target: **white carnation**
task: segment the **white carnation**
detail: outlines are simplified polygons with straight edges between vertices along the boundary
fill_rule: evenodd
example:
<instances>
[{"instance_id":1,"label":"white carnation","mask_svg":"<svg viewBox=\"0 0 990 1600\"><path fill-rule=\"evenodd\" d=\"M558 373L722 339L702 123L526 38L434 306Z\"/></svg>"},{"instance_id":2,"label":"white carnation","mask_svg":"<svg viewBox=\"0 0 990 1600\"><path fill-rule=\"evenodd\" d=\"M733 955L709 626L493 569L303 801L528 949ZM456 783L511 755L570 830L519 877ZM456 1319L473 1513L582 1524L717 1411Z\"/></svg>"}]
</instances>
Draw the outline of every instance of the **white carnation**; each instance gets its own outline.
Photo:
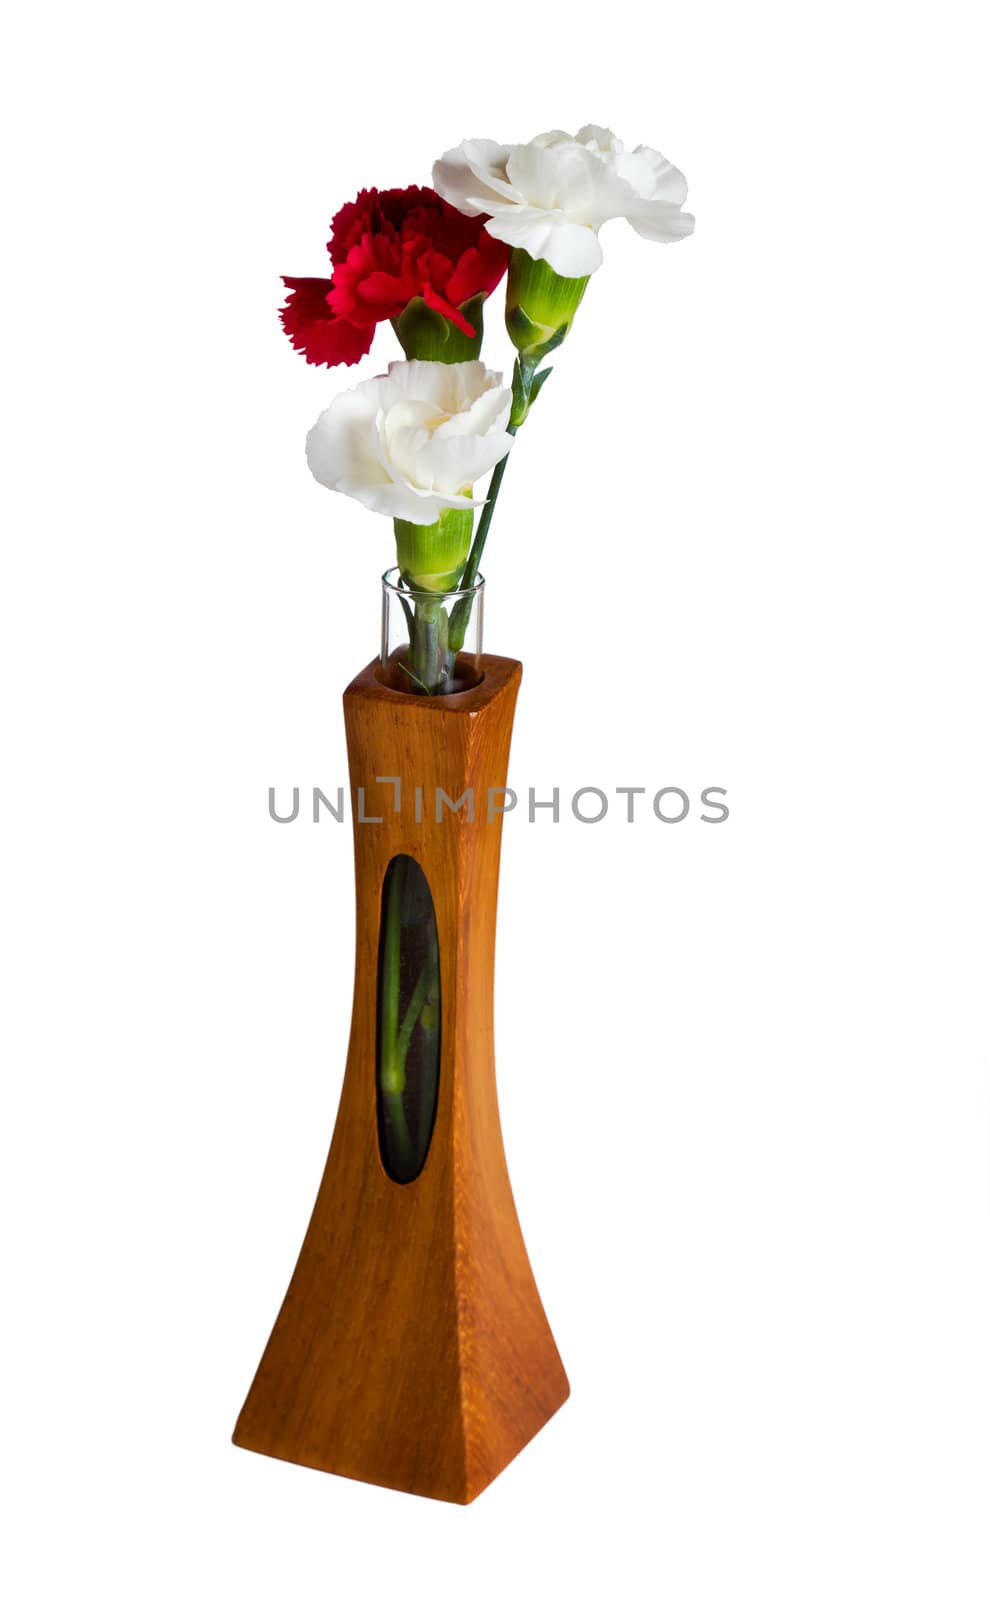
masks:
<instances>
[{"instance_id":1,"label":"white carnation","mask_svg":"<svg viewBox=\"0 0 990 1600\"><path fill-rule=\"evenodd\" d=\"M695 219L682 210L688 193L685 176L658 152L642 145L628 152L610 130L587 124L574 136L555 130L525 144L505 146L486 140L467 140L443 156L433 167L433 184L438 194L467 215L488 215L487 230L494 237L547 263L560 276L576 278L592 274L603 262L597 231L609 219L625 217L644 238L671 243L692 233Z\"/></svg>"},{"instance_id":2,"label":"white carnation","mask_svg":"<svg viewBox=\"0 0 990 1600\"><path fill-rule=\"evenodd\" d=\"M506 432L512 397L497 374L478 361L451 364L416 360L391 362L387 374L363 382L339 396L319 418L306 439L307 460L313 474L324 486L352 496L374 511L421 525L436 523L442 511L485 504L472 498L473 485L507 455L514 438Z\"/></svg>"}]
</instances>

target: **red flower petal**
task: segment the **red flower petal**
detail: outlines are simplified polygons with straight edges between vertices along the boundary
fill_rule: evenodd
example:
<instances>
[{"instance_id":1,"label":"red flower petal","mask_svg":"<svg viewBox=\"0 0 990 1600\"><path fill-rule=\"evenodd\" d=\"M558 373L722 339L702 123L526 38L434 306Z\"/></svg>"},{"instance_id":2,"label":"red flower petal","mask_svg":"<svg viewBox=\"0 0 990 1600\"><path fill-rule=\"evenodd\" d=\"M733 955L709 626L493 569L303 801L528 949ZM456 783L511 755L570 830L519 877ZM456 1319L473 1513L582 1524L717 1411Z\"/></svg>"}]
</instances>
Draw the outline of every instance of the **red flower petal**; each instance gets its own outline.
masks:
<instances>
[{"instance_id":1,"label":"red flower petal","mask_svg":"<svg viewBox=\"0 0 990 1600\"><path fill-rule=\"evenodd\" d=\"M434 290L430 284L424 284L423 289L423 298L428 307L441 314L469 338L473 338L476 331L466 319L458 308Z\"/></svg>"},{"instance_id":2,"label":"red flower petal","mask_svg":"<svg viewBox=\"0 0 990 1600\"><path fill-rule=\"evenodd\" d=\"M450 299L457 304L461 304L470 299L479 292L483 286L483 275L479 269L479 253L475 248L466 252L459 260L446 285L446 291Z\"/></svg>"},{"instance_id":3,"label":"red flower petal","mask_svg":"<svg viewBox=\"0 0 990 1600\"><path fill-rule=\"evenodd\" d=\"M295 349L304 354L308 363L318 365L355 364L369 351L374 335L374 324L360 325L337 315L327 303L327 295L332 288L331 280L284 277L283 282L289 293L286 303L279 313L283 327Z\"/></svg>"},{"instance_id":4,"label":"red flower petal","mask_svg":"<svg viewBox=\"0 0 990 1600\"><path fill-rule=\"evenodd\" d=\"M360 299L369 304L395 308L400 311L416 291L416 284L411 286L404 277L381 271L372 271L367 274L358 285L357 292ZM395 314L390 310L382 316Z\"/></svg>"},{"instance_id":5,"label":"red flower petal","mask_svg":"<svg viewBox=\"0 0 990 1600\"><path fill-rule=\"evenodd\" d=\"M410 213L427 201L437 202L439 198L433 190L411 185L407 188L382 191L373 188L360 191L355 200L344 205L334 216L331 226L331 239L327 247L334 265L344 260L348 252L367 235L385 234L397 238Z\"/></svg>"},{"instance_id":6,"label":"red flower petal","mask_svg":"<svg viewBox=\"0 0 990 1600\"><path fill-rule=\"evenodd\" d=\"M460 257L446 285L445 292L454 303L460 304L480 293L490 294L500 280L507 266L509 253L508 248L482 231L477 247L466 250Z\"/></svg>"},{"instance_id":7,"label":"red flower petal","mask_svg":"<svg viewBox=\"0 0 990 1600\"><path fill-rule=\"evenodd\" d=\"M457 307L480 293L490 294L507 268L509 250L485 231L483 218L465 216L426 187L413 186L403 189L363 190L335 214L328 249L334 268L334 279L283 279L291 294L280 316L290 340L313 364L353 364L370 348L375 323L397 316L418 295L470 338L475 332Z\"/></svg>"}]
</instances>

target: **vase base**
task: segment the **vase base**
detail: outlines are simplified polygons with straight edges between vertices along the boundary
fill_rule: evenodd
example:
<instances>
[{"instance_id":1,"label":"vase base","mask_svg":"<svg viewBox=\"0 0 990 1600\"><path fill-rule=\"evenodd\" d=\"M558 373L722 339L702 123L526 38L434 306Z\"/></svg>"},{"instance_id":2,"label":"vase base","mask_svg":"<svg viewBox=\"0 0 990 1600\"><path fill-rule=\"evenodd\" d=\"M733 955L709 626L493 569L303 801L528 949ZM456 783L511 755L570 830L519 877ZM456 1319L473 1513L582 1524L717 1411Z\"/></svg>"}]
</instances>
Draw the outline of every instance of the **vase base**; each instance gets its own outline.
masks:
<instances>
[{"instance_id":1,"label":"vase base","mask_svg":"<svg viewBox=\"0 0 990 1600\"><path fill-rule=\"evenodd\" d=\"M277 1441L256 1437L239 1423L233 1435L233 1443L241 1448L279 1460L383 1488L456 1504L469 1505L509 1466L567 1400L571 1389L561 1367L561 1383L559 1397L539 1420L505 1452L502 1459L492 1459L482 1468L469 1472L464 1459L437 1464L433 1470L424 1473L421 1466L408 1472L397 1469L396 1464L381 1456L375 1465L369 1460L358 1460L343 1452L338 1455L330 1441L326 1450L281 1449Z\"/></svg>"}]
</instances>

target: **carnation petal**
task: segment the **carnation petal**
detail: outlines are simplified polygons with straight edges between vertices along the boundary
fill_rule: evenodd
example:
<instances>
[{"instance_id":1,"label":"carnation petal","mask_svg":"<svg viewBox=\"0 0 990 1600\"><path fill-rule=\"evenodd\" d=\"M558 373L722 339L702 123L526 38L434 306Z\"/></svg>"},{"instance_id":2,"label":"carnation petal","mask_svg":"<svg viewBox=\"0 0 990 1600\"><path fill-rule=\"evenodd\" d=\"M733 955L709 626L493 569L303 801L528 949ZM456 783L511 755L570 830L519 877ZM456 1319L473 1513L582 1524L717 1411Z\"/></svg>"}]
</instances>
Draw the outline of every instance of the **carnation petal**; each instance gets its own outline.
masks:
<instances>
[{"instance_id":1,"label":"carnation petal","mask_svg":"<svg viewBox=\"0 0 990 1600\"><path fill-rule=\"evenodd\" d=\"M390 362L386 381L389 400L392 404L404 395L418 401L428 402L438 410L448 413L464 409L494 381L499 381L480 360L449 364L433 361L411 360Z\"/></svg>"},{"instance_id":2,"label":"carnation petal","mask_svg":"<svg viewBox=\"0 0 990 1600\"><path fill-rule=\"evenodd\" d=\"M378 410L377 385L382 381L373 378L336 397L331 406L322 412L307 436L306 453L310 469L319 482L332 489L341 488L344 480L384 481L386 476L375 454L373 442L373 422Z\"/></svg>"},{"instance_id":3,"label":"carnation petal","mask_svg":"<svg viewBox=\"0 0 990 1600\"><path fill-rule=\"evenodd\" d=\"M392 309L404 306L409 297L409 286L401 276L381 270L366 272L357 285L357 297L371 306L380 306Z\"/></svg>"},{"instance_id":4,"label":"carnation petal","mask_svg":"<svg viewBox=\"0 0 990 1600\"><path fill-rule=\"evenodd\" d=\"M284 279L290 297L281 311L283 326L292 343L314 364L355 363L370 349L375 323L400 317L412 301L423 299L441 314L469 341L477 336L461 307L480 293L491 293L509 264L507 248L484 231L484 215L468 217L428 187L385 190L365 189L335 214L329 247L334 279ZM474 177L471 184L484 188Z\"/></svg>"},{"instance_id":5,"label":"carnation petal","mask_svg":"<svg viewBox=\"0 0 990 1600\"><path fill-rule=\"evenodd\" d=\"M446 286L445 293L450 302L462 309L467 301L482 293L487 296L493 292L507 269L509 253L505 245L491 236L487 229L481 229L477 246L464 251L454 268Z\"/></svg>"},{"instance_id":6,"label":"carnation petal","mask_svg":"<svg viewBox=\"0 0 990 1600\"><path fill-rule=\"evenodd\" d=\"M654 242L675 242L691 234L695 226L694 216L663 200L637 202L627 213L628 220L639 235Z\"/></svg>"},{"instance_id":7,"label":"carnation petal","mask_svg":"<svg viewBox=\"0 0 990 1600\"><path fill-rule=\"evenodd\" d=\"M455 495L461 490L471 487L507 455L514 441L512 436L503 432L482 437L467 435L441 437L437 434L422 449L423 468L428 470L435 490Z\"/></svg>"},{"instance_id":8,"label":"carnation petal","mask_svg":"<svg viewBox=\"0 0 990 1600\"><path fill-rule=\"evenodd\" d=\"M340 484L341 490L371 510L391 518L398 518L420 524L428 524L436 521L446 502L436 495L420 493L406 485L391 482L380 484L369 484L357 480L352 483Z\"/></svg>"},{"instance_id":9,"label":"carnation petal","mask_svg":"<svg viewBox=\"0 0 990 1600\"><path fill-rule=\"evenodd\" d=\"M488 140L464 140L461 146L464 158L469 168L493 195L509 201L514 201L520 198L505 175L511 148Z\"/></svg>"},{"instance_id":10,"label":"carnation petal","mask_svg":"<svg viewBox=\"0 0 990 1600\"><path fill-rule=\"evenodd\" d=\"M412 361L392 363L386 375L366 381L338 398L318 419L307 439L307 458L315 477L327 487L348 494L379 513L422 524L434 522L442 509L463 509L485 503L462 492L506 455L513 438L505 431L512 401L499 376L479 361L456 363Z\"/></svg>"},{"instance_id":11,"label":"carnation petal","mask_svg":"<svg viewBox=\"0 0 990 1600\"><path fill-rule=\"evenodd\" d=\"M603 159L592 150L569 139L565 144L551 147L524 146L513 149L507 169L513 181L531 208L552 212L563 220L597 229L604 221L624 213L635 192L619 177L611 160Z\"/></svg>"},{"instance_id":12,"label":"carnation petal","mask_svg":"<svg viewBox=\"0 0 990 1600\"><path fill-rule=\"evenodd\" d=\"M391 408L379 421L378 453L385 469L392 481L423 492L430 492L436 487L431 470L427 465L427 449L432 439L432 431L413 413L404 415L402 406ZM429 412L430 419L436 414Z\"/></svg>"},{"instance_id":13,"label":"carnation petal","mask_svg":"<svg viewBox=\"0 0 990 1600\"><path fill-rule=\"evenodd\" d=\"M687 198L688 187L685 175L659 152L646 146L638 146L634 151L621 153L615 160L616 172L628 182L639 197L649 199L661 199L676 206L683 206Z\"/></svg>"},{"instance_id":14,"label":"carnation petal","mask_svg":"<svg viewBox=\"0 0 990 1600\"><path fill-rule=\"evenodd\" d=\"M550 147L559 144L573 142L573 136L563 130L555 129L535 137L530 144L541 147Z\"/></svg>"},{"instance_id":15,"label":"carnation petal","mask_svg":"<svg viewBox=\"0 0 990 1600\"><path fill-rule=\"evenodd\" d=\"M484 505L484 499L472 497L456 492L428 491L418 490L414 486L392 485L390 489L396 491L382 496L383 507L388 506L386 514L423 525L436 521L444 509L474 509ZM401 510L391 508L401 504L406 508ZM377 505L371 509L380 509Z\"/></svg>"},{"instance_id":16,"label":"carnation petal","mask_svg":"<svg viewBox=\"0 0 990 1600\"><path fill-rule=\"evenodd\" d=\"M511 406L511 393L499 383L484 392L470 404L469 408L450 415L434 432L437 438L458 436L468 434L484 436L492 431L503 431L508 423Z\"/></svg>"},{"instance_id":17,"label":"carnation petal","mask_svg":"<svg viewBox=\"0 0 990 1600\"><path fill-rule=\"evenodd\" d=\"M468 215L483 215L490 210L492 201L499 200L513 202L519 198L500 173L504 170L510 149L488 140L464 140L461 145L448 151L434 164L432 175L434 189L450 204Z\"/></svg>"},{"instance_id":18,"label":"carnation petal","mask_svg":"<svg viewBox=\"0 0 990 1600\"><path fill-rule=\"evenodd\" d=\"M591 164L600 165L589 153L569 141L564 144L547 147L534 144L513 147L505 168L514 186L529 206L543 210L558 210L572 216L590 200L594 186Z\"/></svg>"},{"instance_id":19,"label":"carnation petal","mask_svg":"<svg viewBox=\"0 0 990 1600\"><path fill-rule=\"evenodd\" d=\"M596 125L588 124L581 127L575 136L575 141L580 144L597 148L601 153L610 154L621 151L623 147L622 143L610 129Z\"/></svg>"},{"instance_id":20,"label":"carnation petal","mask_svg":"<svg viewBox=\"0 0 990 1600\"><path fill-rule=\"evenodd\" d=\"M608 127L586 123L574 136L553 128L525 145L499 146L490 141L472 140L447 153L434 169L435 187L464 212L478 215L488 212L487 235L549 264L562 277L587 277L601 265L602 254L596 233L607 220L625 216L643 237L668 243L687 236L694 228L694 218L680 213L688 192L685 177L659 152L643 144L629 151Z\"/></svg>"},{"instance_id":21,"label":"carnation petal","mask_svg":"<svg viewBox=\"0 0 990 1600\"><path fill-rule=\"evenodd\" d=\"M565 277L585 277L597 270L603 259L602 250L594 230L532 207L519 207L503 211L492 217L487 225L490 232L514 248L524 249L534 259L547 261L554 271Z\"/></svg>"},{"instance_id":22,"label":"carnation petal","mask_svg":"<svg viewBox=\"0 0 990 1600\"><path fill-rule=\"evenodd\" d=\"M476 331L466 319L456 304L439 293L429 284L424 284L423 289L423 298L426 305L443 316L470 339L474 339Z\"/></svg>"},{"instance_id":23,"label":"carnation petal","mask_svg":"<svg viewBox=\"0 0 990 1600\"><path fill-rule=\"evenodd\" d=\"M370 349L375 331L373 324L359 325L336 314L327 303L327 296L332 290L332 281L324 279L284 277L283 282L289 292L286 303L279 312L282 325L294 348L302 353L310 364L331 366L339 364L352 365L359 361Z\"/></svg>"}]
</instances>

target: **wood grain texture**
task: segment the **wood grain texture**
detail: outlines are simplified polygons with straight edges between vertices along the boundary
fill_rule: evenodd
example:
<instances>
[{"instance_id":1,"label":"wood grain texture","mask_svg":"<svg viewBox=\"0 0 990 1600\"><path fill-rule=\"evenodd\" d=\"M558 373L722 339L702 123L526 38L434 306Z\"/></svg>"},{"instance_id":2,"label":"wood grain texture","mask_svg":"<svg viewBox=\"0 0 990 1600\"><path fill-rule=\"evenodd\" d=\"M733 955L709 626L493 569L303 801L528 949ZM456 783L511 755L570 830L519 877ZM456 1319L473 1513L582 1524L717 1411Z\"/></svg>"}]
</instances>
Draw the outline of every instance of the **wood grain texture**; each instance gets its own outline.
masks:
<instances>
[{"instance_id":1,"label":"wood grain texture","mask_svg":"<svg viewBox=\"0 0 990 1600\"><path fill-rule=\"evenodd\" d=\"M307 1466L439 1499L468 1503L500 1472L568 1397L568 1382L536 1288L515 1210L502 1143L494 1069L493 974L501 818L487 821L487 790L504 786L521 665L486 655L483 682L465 693L432 699L401 694L382 685L372 664L345 691L344 708L355 827L356 953L352 1026L345 1077L329 1157L298 1263L233 1436L239 1446ZM401 852L418 860L432 888L439 931L442 1015L438 1115L423 1172L410 1185L395 1184L381 1165L376 1116L376 984L382 883L390 859ZM434 821L435 787L455 798L471 785L477 798L474 823L463 810ZM401 810L394 811L392 786L374 783L380 777L402 778ZM364 787L366 814L383 818L378 824L357 822L357 790ZM414 788L423 788L423 820L415 820Z\"/></svg>"}]
</instances>

